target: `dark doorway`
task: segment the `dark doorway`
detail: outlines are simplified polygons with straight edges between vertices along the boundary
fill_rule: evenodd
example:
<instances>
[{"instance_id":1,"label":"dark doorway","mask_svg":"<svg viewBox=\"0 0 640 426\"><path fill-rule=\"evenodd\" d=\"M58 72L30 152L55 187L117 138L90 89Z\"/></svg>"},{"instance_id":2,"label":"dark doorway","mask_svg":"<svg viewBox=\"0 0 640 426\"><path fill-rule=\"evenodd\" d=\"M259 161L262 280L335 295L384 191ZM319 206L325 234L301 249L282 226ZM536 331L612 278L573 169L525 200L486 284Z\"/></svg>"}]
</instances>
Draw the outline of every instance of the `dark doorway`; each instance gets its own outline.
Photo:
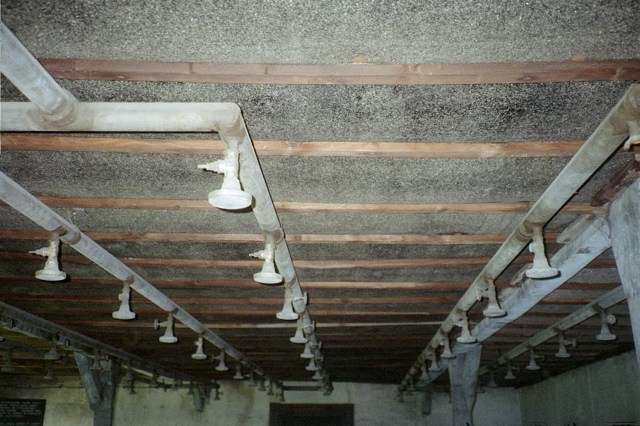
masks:
<instances>
[{"instance_id":1,"label":"dark doorway","mask_svg":"<svg viewBox=\"0 0 640 426\"><path fill-rule=\"evenodd\" d=\"M354 409L353 404L286 404L270 403L270 409L269 426L354 426Z\"/></svg>"}]
</instances>

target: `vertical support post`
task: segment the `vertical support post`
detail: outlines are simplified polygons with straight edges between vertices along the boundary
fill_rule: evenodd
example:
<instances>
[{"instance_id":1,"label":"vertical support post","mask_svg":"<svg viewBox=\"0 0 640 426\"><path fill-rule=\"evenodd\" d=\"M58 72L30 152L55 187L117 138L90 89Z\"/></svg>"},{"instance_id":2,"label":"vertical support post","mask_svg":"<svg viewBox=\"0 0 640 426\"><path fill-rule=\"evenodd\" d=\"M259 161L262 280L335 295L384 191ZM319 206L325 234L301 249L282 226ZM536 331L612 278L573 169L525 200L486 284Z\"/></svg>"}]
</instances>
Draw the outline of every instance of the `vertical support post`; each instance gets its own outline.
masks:
<instances>
[{"instance_id":1,"label":"vertical support post","mask_svg":"<svg viewBox=\"0 0 640 426\"><path fill-rule=\"evenodd\" d=\"M466 352L458 355L449 362L449 370L452 404L453 426L460 426L473 425L472 416L473 405L474 405L482 345L478 344Z\"/></svg>"},{"instance_id":2,"label":"vertical support post","mask_svg":"<svg viewBox=\"0 0 640 426\"><path fill-rule=\"evenodd\" d=\"M640 366L640 180L637 180L616 199L612 203L609 210L609 218L613 252L627 300L629 309L638 365Z\"/></svg>"},{"instance_id":3,"label":"vertical support post","mask_svg":"<svg viewBox=\"0 0 640 426\"><path fill-rule=\"evenodd\" d=\"M197 387L193 387L193 396L194 406L197 412L203 412L206 399L207 395L206 394L206 390L204 390L204 391Z\"/></svg>"},{"instance_id":4,"label":"vertical support post","mask_svg":"<svg viewBox=\"0 0 640 426\"><path fill-rule=\"evenodd\" d=\"M94 412L94 426L112 426L113 422L114 405L117 385L120 374L120 365L118 361L110 359L111 365L110 371L94 370L90 368L93 362L91 358L78 352L74 352L75 357L84 387L87 393L91 410Z\"/></svg>"},{"instance_id":5,"label":"vertical support post","mask_svg":"<svg viewBox=\"0 0 640 426\"><path fill-rule=\"evenodd\" d=\"M432 410L433 383L434 382L429 382L426 386L422 399L421 410L423 415L430 415Z\"/></svg>"}]
</instances>

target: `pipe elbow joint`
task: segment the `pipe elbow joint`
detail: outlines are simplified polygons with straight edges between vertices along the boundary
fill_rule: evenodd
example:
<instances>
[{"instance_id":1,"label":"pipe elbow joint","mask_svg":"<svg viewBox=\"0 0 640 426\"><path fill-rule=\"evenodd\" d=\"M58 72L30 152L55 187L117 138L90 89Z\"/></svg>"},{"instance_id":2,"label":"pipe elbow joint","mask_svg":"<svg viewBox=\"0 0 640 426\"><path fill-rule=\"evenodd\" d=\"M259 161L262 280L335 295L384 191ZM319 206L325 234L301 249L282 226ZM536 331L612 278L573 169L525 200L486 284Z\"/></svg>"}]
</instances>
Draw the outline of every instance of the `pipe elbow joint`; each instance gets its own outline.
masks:
<instances>
[{"instance_id":1,"label":"pipe elbow joint","mask_svg":"<svg viewBox=\"0 0 640 426\"><path fill-rule=\"evenodd\" d=\"M216 130L220 135L223 141L226 145L228 149L236 149L240 145L247 135L247 132L242 114L242 111L238 104L234 103L223 103L221 105L224 110L223 117L218 121Z\"/></svg>"},{"instance_id":2,"label":"pipe elbow joint","mask_svg":"<svg viewBox=\"0 0 640 426\"><path fill-rule=\"evenodd\" d=\"M79 103L73 95L65 89L61 88L63 95L57 105L50 111L39 110L41 118L48 124L52 126L59 127L65 126L75 121L78 116L78 105Z\"/></svg>"}]
</instances>

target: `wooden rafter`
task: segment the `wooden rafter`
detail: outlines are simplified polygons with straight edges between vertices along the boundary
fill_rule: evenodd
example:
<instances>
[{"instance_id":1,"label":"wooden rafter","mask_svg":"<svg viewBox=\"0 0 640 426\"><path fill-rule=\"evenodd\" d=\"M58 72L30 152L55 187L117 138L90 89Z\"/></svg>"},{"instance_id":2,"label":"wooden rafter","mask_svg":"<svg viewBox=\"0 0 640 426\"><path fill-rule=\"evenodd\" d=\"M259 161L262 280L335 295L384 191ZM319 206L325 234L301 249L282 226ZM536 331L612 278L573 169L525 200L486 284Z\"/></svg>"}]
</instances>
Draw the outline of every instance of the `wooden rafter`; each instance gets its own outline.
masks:
<instances>
[{"instance_id":1,"label":"wooden rafter","mask_svg":"<svg viewBox=\"0 0 640 426\"><path fill-rule=\"evenodd\" d=\"M296 268L305 269L344 269L357 268L378 269L454 267L484 265L489 261L490 257L482 256L481 257L449 258L388 259L324 260L299 260L295 261ZM262 266L262 262L257 260L222 260L200 259L170 258L149 258L119 257L118 259L127 265L132 266L187 268L254 268L258 269ZM26 260L39 261L39 258L28 253L20 252L0 252L0 260ZM83 264L92 264L90 260L81 255L64 254L60 257L63 262ZM595 259L588 266L592 268L612 268L616 266L614 259ZM514 260L513 264L524 264L532 262L533 255L522 255Z\"/></svg>"},{"instance_id":2,"label":"wooden rafter","mask_svg":"<svg viewBox=\"0 0 640 426\"><path fill-rule=\"evenodd\" d=\"M407 234L393 235L382 234L378 235L326 234L286 234L287 243L324 244L344 244L348 243L371 244L418 244L439 245L462 244L501 244L509 235L490 234L486 235L453 234L437 235L411 235ZM125 241L158 242L227 243L264 243L264 236L259 234L212 234L190 233L144 233L122 232L85 232L87 236L97 241ZM44 231L0 230L0 239L6 239L47 240L50 236L50 232ZM553 242L559 233L549 232L545 236L548 242Z\"/></svg>"},{"instance_id":3,"label":"wooden rafter","mask_svg":"<svg viewBox=\"0 0 640 426\"><path fill-rule=\"evenodd\" d=\"M332 142L328 141L308 142L282 141L253 141L258 156L328 156L381 158L386 157L409 158L495 158L571 156L583 145L582 141L511 142L505 143L468 143L400 142ZM209 155L222 155L225 145L219 140L138 139L52 136L3 135L0 139L3 150L35 151L91 152Z\"/></svg>"},{"instance_id":4,"label":"wooden rafter","mask_svg":"<svg viewBox=\"0 0 640 426\"><path fill-rule=\"evenodd\" d=\"M396 214L440 214L445 213L468 214L504 214L525 213L531 208L531 204L527 203L454 203L420 204L347 204L325 203L285 202L274 202L277 212L302 213L365 213ZM57 208L87 208L165 210L210 210L217 209L204 200L146 199L112 198L72 198L50 197L40 196L40 200L50 207ZM587 203L569 203L559 213L578 214L592 214L603 213L607 211L607 207L593 206ZM0 202L0 206L7 204Z\"/></svg>"},{"instance_id":5,"label":"wooden rafter","mask_svg":"<svg viewBox=\"0 0 640 426\"><path fill-rule=\"evenodd\" d=\"M620 81L640 79L640 59L621 60L501 63L431 65L427 64L393 65L352 64L347 65L259 64L227 64L180 62L171 63L155 62L70 59L40 59L41 63L54 78L71 79L134 81L198 82L210 83L346 85L350 84L387 85L486 84L559 82L566 81Z\"/></svg>"}]
</instances>

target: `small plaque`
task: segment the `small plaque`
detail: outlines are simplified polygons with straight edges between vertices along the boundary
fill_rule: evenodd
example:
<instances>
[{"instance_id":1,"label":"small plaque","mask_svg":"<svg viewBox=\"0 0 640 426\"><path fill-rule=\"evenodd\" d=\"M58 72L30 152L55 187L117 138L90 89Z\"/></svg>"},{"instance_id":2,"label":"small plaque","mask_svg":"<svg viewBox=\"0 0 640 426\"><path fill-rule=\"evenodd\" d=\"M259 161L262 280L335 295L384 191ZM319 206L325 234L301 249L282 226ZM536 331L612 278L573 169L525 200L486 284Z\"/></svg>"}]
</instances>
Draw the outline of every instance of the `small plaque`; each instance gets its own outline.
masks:
<instances>
[{"instance_id":1,"label":"small plaque","mask_svg":"<svg viewBox=\"0 0 640 426\"><path fill-rule=\"evenodd\" d=\"M46 400L30 399L0 399L0 426L42 426L44 418Z\"/></svg>"}]
</instances>

